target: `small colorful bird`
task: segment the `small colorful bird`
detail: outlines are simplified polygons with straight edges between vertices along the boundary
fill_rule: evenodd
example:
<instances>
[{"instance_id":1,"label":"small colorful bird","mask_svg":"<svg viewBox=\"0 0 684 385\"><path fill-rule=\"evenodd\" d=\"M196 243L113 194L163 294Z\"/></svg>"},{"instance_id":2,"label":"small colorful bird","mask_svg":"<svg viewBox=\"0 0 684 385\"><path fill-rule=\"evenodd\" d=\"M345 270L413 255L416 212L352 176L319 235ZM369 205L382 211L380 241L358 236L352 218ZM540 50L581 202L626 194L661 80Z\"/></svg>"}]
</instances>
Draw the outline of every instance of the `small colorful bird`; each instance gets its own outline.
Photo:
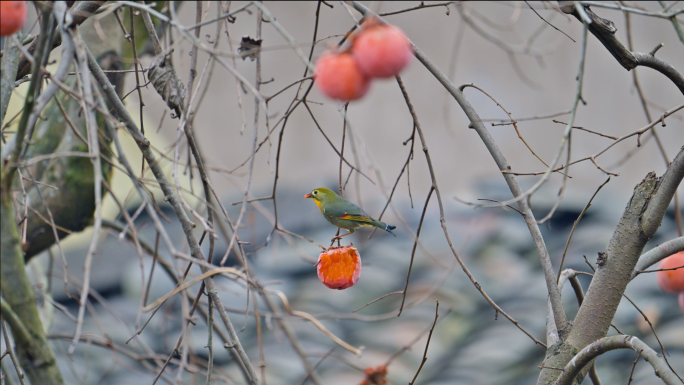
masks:
<instances>
[{"instance_id":1,"label":"small colorful bird","mask_svg":"<svg viewBox=\"0 0 684 385\"><path fill-rule=\"evenodd\" d=\"M311 198L318 206L325 219L329 222L337 227L349 230L349 233L333 238L333 240L354 233L356 228L363 227L376 227L384 230L397 237L392 231L397 226L391 226L383 222L374 219L358 206L341 197L332 190L325 188L316 188L310 194L306 194L304 198Z\"/></svg>"}]
</instances>

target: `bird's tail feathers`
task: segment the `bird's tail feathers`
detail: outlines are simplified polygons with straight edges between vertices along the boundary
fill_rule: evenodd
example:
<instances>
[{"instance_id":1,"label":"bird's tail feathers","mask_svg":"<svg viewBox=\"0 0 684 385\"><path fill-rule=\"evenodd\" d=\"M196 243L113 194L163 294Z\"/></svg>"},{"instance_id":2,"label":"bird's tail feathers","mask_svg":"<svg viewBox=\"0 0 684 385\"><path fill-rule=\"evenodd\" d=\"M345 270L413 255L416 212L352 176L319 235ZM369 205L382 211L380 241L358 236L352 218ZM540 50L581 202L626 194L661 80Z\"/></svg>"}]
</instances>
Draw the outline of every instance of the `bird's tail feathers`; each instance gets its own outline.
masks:
<instances>
[{"instance_id":1,"label":"bird's tail feathers","mask_svg":"<svg viewBox=\"0 0 684 385\"><path fill-rule=\"evenodd\" d=\"M384 222L378 220L374 220L365 225L368 226L372 226L377 228L382 229L388 232L396 237L396 235L392 232L396 227L397 226L392 226L387 224Z\"/></svg>"},{"instance_id":2,"label":"bird's tail feathers","mask_svg":"<svg viewBox=\"0 0 684 385\"><path fill-rule=\"evenodd\" d=\"M393 230L397 227L395 226L393 226L386 224L385 230L391 234L396 237L396 235L391 231Z\"/></svg>"}]
</instances>

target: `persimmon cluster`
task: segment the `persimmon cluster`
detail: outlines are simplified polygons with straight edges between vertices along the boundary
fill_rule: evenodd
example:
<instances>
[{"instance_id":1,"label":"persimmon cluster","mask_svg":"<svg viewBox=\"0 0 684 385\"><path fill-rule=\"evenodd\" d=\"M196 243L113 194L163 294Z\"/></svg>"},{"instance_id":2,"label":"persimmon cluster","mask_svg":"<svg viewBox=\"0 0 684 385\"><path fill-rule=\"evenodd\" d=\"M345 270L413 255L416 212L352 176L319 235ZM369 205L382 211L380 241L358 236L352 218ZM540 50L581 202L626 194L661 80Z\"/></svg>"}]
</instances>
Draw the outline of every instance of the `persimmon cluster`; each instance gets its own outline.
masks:
<instances>
[{"instance_id":1,"label":"persimmon cluster","mask_svg":"<svg viewBox=\"0 0 684 385\"><path fill-rule=\"evenodd\" d=\"M344 50L335 49L326 51L316 62L314 76L315 82L320 92L333 99L348 101L360 99L367 93L370 87L371 80L375 78L387 78L396 76L409 64L413 55L413 50L410 42L404 33L394 25L388 24L382 24L376 17L370 17L363 20L358 33L348 35L349 47Z\"/></svg>"},{"instance_id":2,"label":"persimmon cluster","mask_svg":"<svg viewBox=\"0 0 684 385\"><path fill-rule=\"evenodd\" d=\"M27 12L27 6L26 1L0 1L0 36L8 36L13 34L20 30L23 27L26 20Z\"/></svg>"},{"instance_id":3,"label":"persimmon cluster","mask_svg":"<svg viewBox=\"0 0 684 385\"><path fill-rule=\"evenodd\" d=\"M684 266L684 251L681 251L670 256L662 260L659 265L659 269L662 269L656 273L658 282L663 291L671 293L678 293L678 302L680 307L684 312Z\"/></svg>"}]
</instances>

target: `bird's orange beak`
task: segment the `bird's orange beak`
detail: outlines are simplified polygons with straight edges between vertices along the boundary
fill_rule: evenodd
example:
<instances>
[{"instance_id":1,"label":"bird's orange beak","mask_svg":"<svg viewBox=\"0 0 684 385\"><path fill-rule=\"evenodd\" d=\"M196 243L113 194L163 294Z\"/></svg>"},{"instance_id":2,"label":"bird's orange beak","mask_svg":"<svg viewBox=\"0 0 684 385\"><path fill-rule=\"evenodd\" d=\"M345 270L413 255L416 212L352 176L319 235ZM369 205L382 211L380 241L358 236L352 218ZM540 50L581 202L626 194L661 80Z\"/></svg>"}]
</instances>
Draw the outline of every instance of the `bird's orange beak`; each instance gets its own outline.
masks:
<instances>
[{"instance_id":1,"label":"bird's orange beak","mask_svg":"<svg viewBox=\"0 0 684 385\"><path fill-rule=\"evenodd\" d=\"M314 197L310 194L307 194L303 197L308 198L312 198Z\"/></svg>"}]
</instances>

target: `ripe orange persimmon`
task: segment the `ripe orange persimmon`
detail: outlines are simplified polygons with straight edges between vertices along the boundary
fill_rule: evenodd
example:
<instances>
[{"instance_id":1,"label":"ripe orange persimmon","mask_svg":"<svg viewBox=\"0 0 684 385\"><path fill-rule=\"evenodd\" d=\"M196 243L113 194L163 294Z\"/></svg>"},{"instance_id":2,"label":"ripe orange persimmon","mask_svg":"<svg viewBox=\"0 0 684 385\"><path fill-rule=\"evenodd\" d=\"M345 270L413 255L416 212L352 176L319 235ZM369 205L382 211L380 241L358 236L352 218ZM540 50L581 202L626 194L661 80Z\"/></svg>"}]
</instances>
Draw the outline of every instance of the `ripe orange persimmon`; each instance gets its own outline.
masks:
<instances>
[{"instance_id":1,"label":"ripe orange persimmon","mask_svg":"<svg viewBox=\"0 0 684 385\"><path fill-rule=\"evenodd\" d=\"M362 25L362 30L354 40L352 48L352 54L357 61L358 65L365 75L370 77L385 78L394 76L400 73L410 62L413 55L413 51L410 42L404 33L398 27L388 24L382 25L372 20L370 20Z\"/></svg>"},{"instance_id":2,"label":"ripe orange persimmon","mask_svg":"<svg viewBox=\"0 0 684 385\"><path fill-rule=\"evenodd\" d=\"M342 290L353 286L359 279L362 265L361 260L356 248L345 246L340 247L332 247L322 252L319 256L317 267L318 276L322 283L328 287L328 288Z\"/></svg>"},{"instance_id":3,"label":"ripe orange persimmon","mask_svg":"<svg viewBox=\"0 0 684 385\"><path fill-rule=\"evenodd\" d=\"M26 1L0 1L0 36L9 36L20 30L24 25L27 14L27 6Z\"/></svg>"},{"instance_id":4,"label":"ripe orange persimmon","mask_svg":"<svg viewBox=\"0 0 684 385\"><path fill-rule=\"evenodd\" d=\"M316 62L314 75L315 83L321 92L328 97L342 101L349 101L358 99L364 96L367 92L370 86L370 79L362 73L358 65L351 54L345 52L337 53L327 51Z\"/></svg>"},{"instance_id":5,"label":"ripe orange persimmon","mask_svg":"<svg viewBox=\"0 0 684 385\"><path fill-rule=\"evenodd\" d=\"M668 292L673 293L684 292L684 268L680 268L682 269L659 271L656 273L658 282L662 290ZM659 265L659 269L672 269L680 266L684 266L684 251L681 251L670 256L662 260Z\"/></svg>"}]
</instances>

